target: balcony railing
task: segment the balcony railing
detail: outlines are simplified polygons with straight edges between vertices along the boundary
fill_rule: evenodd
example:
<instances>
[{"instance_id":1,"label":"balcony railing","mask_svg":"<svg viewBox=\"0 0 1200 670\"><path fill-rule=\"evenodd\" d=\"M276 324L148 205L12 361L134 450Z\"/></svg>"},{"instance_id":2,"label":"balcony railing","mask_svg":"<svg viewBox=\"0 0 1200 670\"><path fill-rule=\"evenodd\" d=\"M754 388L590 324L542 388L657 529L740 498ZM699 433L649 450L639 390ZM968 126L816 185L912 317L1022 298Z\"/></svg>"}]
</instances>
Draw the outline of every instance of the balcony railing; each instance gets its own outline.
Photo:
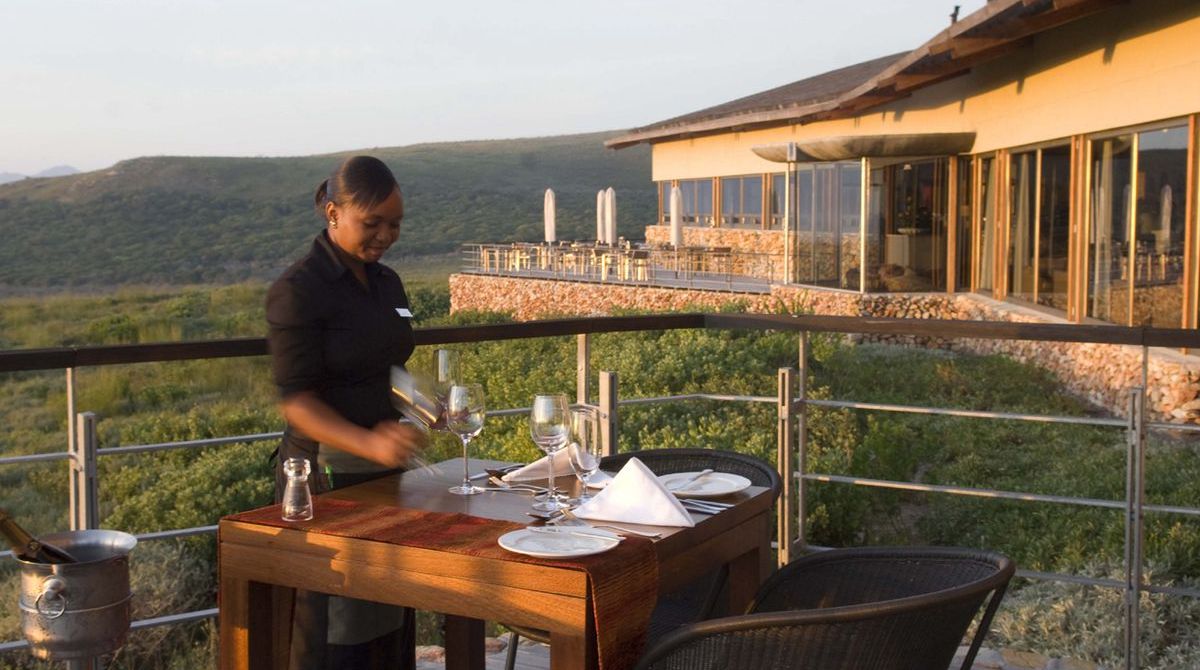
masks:
<instances>
[{"instance_id":1,"label":"balcony railing","mask_svg":"<svg viewBox=\"0 0 1200 670\"><path fill-rule=\"evenodd\" d=\"M777 411L777 465L785 483L778 510L777 545L780 562L787 562L794 552L822 549L807 543L805 491L815 484L851 485L1001 500L1071 505L1124 511L1124 580L1020 570L1022 577L1093 585L1123 590L1126 668L1139 668L1139 616L1143 591L1177 597L1200 597L1200 590L1149 584L1143 578L1144 514L1166 514L1200 518L1200 507L1145 504L1145 434L1149 428L1198 433L1200 426L1147 422L1144 417L1149 347L1200 347L1200 333L1186 330L995 322L875 319L847 317L710 314L678 314L561 320L417 330L417 345L434 345L576 335L577 341L577 402L598 407L602 417L602 440L610 451L616 447L620 406L700 400L742 403L773 403ZM1143 362L1141 384L1130 388L1127 418L1038 415L819 399L808 396L809 336L813 333L852 333L861 335L1111 344L1141 347ZM1100 499L874 479L811 471L806 465L806 419L810 408L830 408L923 414L994 420L1105 426L1126 433L1126 494L1124 499ZM710 393L619 399L616 373L598 371L599 398L589 398L591 336L595 334L701 328L793 331L798 337L797 367L777 369L777 393L772 396L744 396ZM69 415L67 452L0 458L0 466L48 460L66 460L71 470L71 528L93 528L98 524L96 461L103 456L275 439L279 433L232 436L208 440L97 448L95 415L75 408L75 371L80 367L266 355L266 343L261 338L203 342L70 348L0 352L0 372L65 369ZM134 622L134 628L181 623L216 616L217 609L205 609ZM165 530L138 536L144 540L212 533L215 525ZM0 642L0 653L25 647L24 641ZM510 408L492 412L498 415L522 414L527 408Z\"/></svg>"},{"instance_id":2,"label":"balcony railing","mask_svg":"<svg viewBox=\"0 0 1200 670\"><path fill-rule=\"evenodd\" d=\"M629 244L603 245L592 243L514 243L510 244L470 244L462 246L462 267L465 273L635 285L640 285L756 293L768 293L771 280L782 280L778 254L744 252L725 247L683 247L677 248L640 247Z\"/></svg>"}]
</instances>

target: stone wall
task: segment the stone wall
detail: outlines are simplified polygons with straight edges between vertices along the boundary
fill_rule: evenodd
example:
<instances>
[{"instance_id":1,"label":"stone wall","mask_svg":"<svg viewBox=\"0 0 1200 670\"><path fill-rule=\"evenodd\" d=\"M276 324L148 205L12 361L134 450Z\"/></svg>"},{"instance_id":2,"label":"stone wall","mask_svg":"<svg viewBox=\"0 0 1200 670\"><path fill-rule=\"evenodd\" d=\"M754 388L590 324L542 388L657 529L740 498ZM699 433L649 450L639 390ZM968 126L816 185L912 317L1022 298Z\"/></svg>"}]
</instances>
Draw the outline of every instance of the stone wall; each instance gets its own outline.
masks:
<instances>
[{"instance_id":1,"label":"stone wall","mask_svg":"<svg viewBox=\"0 0 1200 670\"><path fill-rule=\"evenodd\" d=\"M711 310L735 303L750 313L811 313L824 315L998 321L1034 323L1069 323L1062 319L1033 309L972 294L913 293L905 294L870 294L795 286L773 285L768 295L461 274L450 276L451 311L478 310L510 312L519 320L559 316L595 316L618 310L669 311L687 309ZM905 336L871 336L858 339L1007 356L1049 370L1072 392L1121 417L1127 413L1129 389L1141 383L1141 349L1133 346L986 340L951 340ZM1200 358L1166 349L1152 349L1148 368L1149 384L1147 410L1152 420L1179 423L1200 423Z\"/></svg>"},{"instance_id":2,"label":"stone wall","mask_svg":"<svg viewBox=\"0 0 1200 670\"><path fill-rule=\"evenodd\" d=\"M610 284L578 281L535 279L464 274L454 274L449 279L452 312L471 310L508 312L519 320L568 316L595 316L609 314L615 310L674 311L689 309L712 310L736 302L743 304L748 312L772 312L771 296L762 295Z\"/></svg>"}]
</instances>

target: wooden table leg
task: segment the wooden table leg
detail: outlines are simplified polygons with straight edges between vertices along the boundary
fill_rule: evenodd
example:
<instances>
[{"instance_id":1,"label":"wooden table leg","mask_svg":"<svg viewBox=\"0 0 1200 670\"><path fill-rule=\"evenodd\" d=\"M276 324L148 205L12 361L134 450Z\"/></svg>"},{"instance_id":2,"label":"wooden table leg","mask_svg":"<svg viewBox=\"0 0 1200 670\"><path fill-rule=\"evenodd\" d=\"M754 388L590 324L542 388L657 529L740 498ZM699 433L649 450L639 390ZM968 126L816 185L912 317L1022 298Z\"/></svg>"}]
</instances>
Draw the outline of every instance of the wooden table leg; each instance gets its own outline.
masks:
<instances>
[{"instance_id":1,"label":"wooden table leg","mask_svg":"<svg viewBox=\"0 0 1200 670\"><path fill-rule=\"evenodd\" d=\"M729 564L727 611L732 614L741 613L751 602L759 587L771 570L772 558L769 540L754 547L749 551L733 559ZM765 528L761 536L765 538L770 538L770 528ZM765 524L770 524L765 515L759 521Z\"/></svg>"},{"instance_id":2,"label":"wooden table leg","mask_svg":"<svg viewBox=\"0 0 1200 670\"><path fill-rule=\"evenodd\" d=\"M273 629L272 588L268 585L252 582L224 575L220 579L219 609L220 665L221 670L249 670L253 668L271 668L274 658L272 643L276 634Z\"/></svg>"},{"instance_id":3,"label":"wooden table leg","mask_svg":"<svg viewBox=\"0 0 1200 670\"><path fill-rule=\"evenodd\" d=\"M450 615L446 615L444 625L446 660L446 670L482 670L485 665L484 637L485 627L484 621L477 619Z\"/></svg>"},{"instance_id":4,"label":"wooden table leg","mask_svg":"<svg viewBox=\"0 0 1200 670\"><path fill-rule=\"evenodd\" d=\"M578 625L576 629L568 633L562 632L551 632L550 651L550 670L595 670L599 667L595 631L595 622L590 597L576 619Z\"/></svg>"}]
</instances>

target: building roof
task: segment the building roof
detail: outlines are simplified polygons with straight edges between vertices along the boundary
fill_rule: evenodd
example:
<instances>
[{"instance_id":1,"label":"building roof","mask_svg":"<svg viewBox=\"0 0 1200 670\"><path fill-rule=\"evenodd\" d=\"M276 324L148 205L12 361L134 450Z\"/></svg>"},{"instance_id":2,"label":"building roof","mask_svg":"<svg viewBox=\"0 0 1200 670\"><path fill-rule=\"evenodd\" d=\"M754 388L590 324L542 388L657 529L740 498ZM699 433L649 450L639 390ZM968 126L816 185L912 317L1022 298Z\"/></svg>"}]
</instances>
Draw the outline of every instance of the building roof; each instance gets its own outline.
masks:
<instances>
[{"instance_id":1,"label":"building roof","mask_svg":"<svg viewBox=\"0 0 1200 670\"><path fill-rule=\"evenodd\" d=\"M954 23L912 51L877 58L636 129L605 142L609 148L621 148L645 142L657 142L689 137L853 116L866 109L909 96L914 91L969 72L974 66L1003 56L1029 43L1034 35L1129 0L990 0L984 7Z\"/></svg>"}]
</instances>

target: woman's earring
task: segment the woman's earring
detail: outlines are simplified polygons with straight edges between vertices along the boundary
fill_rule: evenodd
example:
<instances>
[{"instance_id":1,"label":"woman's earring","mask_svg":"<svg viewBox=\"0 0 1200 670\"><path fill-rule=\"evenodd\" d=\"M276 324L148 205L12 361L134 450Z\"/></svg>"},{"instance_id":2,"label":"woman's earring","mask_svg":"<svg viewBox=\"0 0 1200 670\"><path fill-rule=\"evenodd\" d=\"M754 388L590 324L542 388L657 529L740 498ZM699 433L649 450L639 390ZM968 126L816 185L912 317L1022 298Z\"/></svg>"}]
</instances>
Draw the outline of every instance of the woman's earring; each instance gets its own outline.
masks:
<instances>
[{"instance_id":1,"label":"woman's earring","mask_svg":"<svg viewBox=\"0 0 1200 670\"><path fill-rule=\"evenodd\" d=\"M328 220L330 227L336 229L338 225L336 221L332 218Z\"/></svg>"}]
</instances>

